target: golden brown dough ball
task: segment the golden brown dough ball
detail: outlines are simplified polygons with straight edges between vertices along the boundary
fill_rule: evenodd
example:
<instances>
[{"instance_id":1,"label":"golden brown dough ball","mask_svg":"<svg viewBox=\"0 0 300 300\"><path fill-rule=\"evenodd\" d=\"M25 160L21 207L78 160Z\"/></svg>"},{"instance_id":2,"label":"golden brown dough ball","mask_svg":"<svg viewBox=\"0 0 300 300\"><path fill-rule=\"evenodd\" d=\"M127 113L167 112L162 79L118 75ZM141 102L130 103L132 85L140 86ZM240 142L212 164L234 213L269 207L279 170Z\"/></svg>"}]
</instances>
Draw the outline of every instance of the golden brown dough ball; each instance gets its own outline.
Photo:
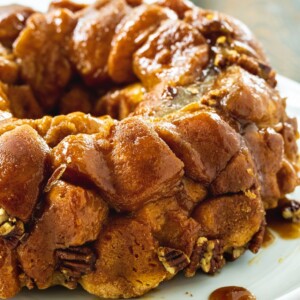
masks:
<instances>
[{"instance_id":1,"label":"golden brown dough ball","mask_svg":"<svg viewBox=\"0 0 300 300\"><path fill-rule=\"evenodd\" d=\"M91 96L85 88L78 85L77 86L75 85L67 92L62 97L59 104L59 113L64 115L75 112L90 113L91 113L92 109L92 104L91 102L92 98Z\"/></svg>"},{"instance_id":2,"label":"golden brown dough ball","mask_svg":"<svg viewBox=\"0 0 300 300\"><path fill-rule=\"evenodd\" d=\"M0 293L0 297L3 299L12 298L20 291L21 287L18 276L19 271L17 264L17 258L14 250L10 249L5 243L1 237L0 240L0 287L1 285Z\"/></svg>"},{"instance_id":3,"label":"golden brown dough ball","mask_svg":"<svg viewBox=\"0 0 300 300\"><path fill-rule=\"evenodd\" d=\"M73 32L70 44L69 55L70 58L79 73L87 84L92 85L96 85L109 81L108 70L108 59L111 48L111 43L117 26L127 12L129 8L124 0L113 0L104 2L95 7L91 7L82 13Z\"/></svg>"},{"instance_id":4,"label":"golden brown dough ball","mask_svg":"<svg viewBox=\"0 0 300 300\"><path fill-rule=\"evenodd\" d=\"M21 266L24 271L36 284L40 288L46 288L52 285L54 280L54 271L61 272L60 266L64 270L70 268L69 273L63 273L62 281L58 283L68 286L68 280L72 280L72 271L74 271L76 278L76 269L72 269L72 260L63 262L61 266L57 264L56 250L63 250L72 247L77 247L96 240L101 229L106 220L108 212L108 208L106 204L97 193L66 183L62 181L58 181L46 196L43 215L37 222L28 238L22 244L18 249L18 254ZM74 262L84 260L84 256L79 255L78 259L74 258ZM70 251L72 255L72 249Z\"/></svg>"},{"instance_id":5,"label":"golden brown dough ball","mask_svg":"<svg viewBox=\"0 0 300 300\"><path fill-rule=\"evenodd\" d=\"M45 140L49 146L54 147L66 137L70 135L81 133L93 134L97 134L105 139L109 136L111 128L115 123L109 116L105 117L95 118L90 115L79 112L75 112L67 115L68 116L60 115L52 118L47 116L39 120L35 120L34 125L37 129L37 130Z\"/></svg>"},{"instance_id":6,"label":"golden brown dough ball","mask_svg":"<svg viewBox=\"0 0 300 300\"><path fill-rule=\"evenodd\" d=\"M165 7L167 7L175 11L178 15L180 19L182 19L187 11L189 11L193 9L195 9L195 7L190 1L182 0L157 0L153 3L155 3L158 5Z\"/></svg>"},{"instance_id":7,"label":"golden brown dough ball","mask_svg":"<svg viewBox=\"0 0 300 300\"><path fill-rule=\"evenodd\" d=\"M260 228L265 212L260 197L255 190L247 195L239 194L228 196L224 196L208 199L205 201L200 203L191 216L200 224L201 228L202 234L210 239L221 238L224 244L224 248L228 249L232 247L237 248L244 246L250 241L253 236Z\"/></svg>"},{"instance_id":8,"label":"golden brown dough ball","mask_svg":"<svg viewBox=\"0 0 300 300\"><path fill-rule=\"evenodd\" d=\"M277 91L271 88L264 79L255 76L237 66L230 67L219 76L216 81L213 88L219 89L222 91L226 91L220 101L220 104L235 118L246 121L255 123L261 126L268 123L268 126L275 125L282 120L284 113L284 104Z\"/></svg>"},{"instance_id":9,"label":"golden brown dough ball","mask_svg":"<svg viewBox=\"0 0 300 300\"><path fill-rule=\"evenodd\" d=\"M133 81L137 78L133 72L133 66L132 61L134 53L146 42L148 38L157 28L163 20L170 19L177 19L177 15L170 10L156 5L141 5L131 11L122 21L118 26L112 42L112 48L110 52L108 64L108 70L109 74L114 81L118 83L124 83Z\"/></svg>"},{"instance_id":10,"label":"golden brown dough ball","mask_svg":"<svg viewBox=\"0 0 300 300\"><path fill-rule=\"evenodd\" d=\"M261 196L264 202L265 208L271 208L276 206L281 194L277 178L277 174L280 170L282 165L284 150L283 139L281 135L277 133L271 128L259 130L253 126L249 125L246 129L244 136L248 147L254 157L261 187Z\"/></svg>"},{"instance_id":11,"label":"golden brown dough ball","mask_svg":"<svg viewBox=\"0 0 300 300\"><path fill-rule=\"evenodd\" d=\"M12 85L8 87L7 95L10 101L10 107L11 111L15 117L23 119L24 118L30 118L34 119L41 118L43 115L42 109L39 104L34 95L30 86L26 85Z\"/></svg>"},{"instance_id":12,"label":"golden brown dough ball","mask_svg":"<svg viewBox=\"0 0 300 300\"><path fill-rule=\"evenodd\" d=\"M5 209L9 216L17 218L25 222L30 218L40 195L40 188L46 174L46 166L49 149L46 143L37 133L34 129L27 125L23 125L13 130L7 132L0 136L0 163L1 167L0 182L0 206Z\"/></svg>"},{"instance_id":13,"label":"golden brown dough ball","mask_svg":"<svg viewBox=\"0 0 300 300\"><path fill-rule=\"evenodd\" d=\"M5 56L0 55L0 80L1 82L11 84L15 83L18 79L19 73L19 67L12 56L10 55L3 55Z\"/></svg>"},{"instance_id":14,"label":"golden brown dough ball","mask_svg":"<svg viewBox=\"0 0 300 300\"><path fill-rule=\"evenodd\" d=\"M75 18L70 10L62 9L58 9L45 14L35 13L29 18L25 28L16 41L14 45L14 54L20 59L21 73L23 80L29 84L38 97L40 104L44 107L46 111L51 111L56 104L62 91L70 81L72 74L72 69L66 49L70 36L76 24Z\"/></svg>"},{"instance_id":15,"label":"golden brown dough ball","mask_svg":"<svg viewBox=\"0 0 300 300\"><path fill-rule=\"evenodd\" d=\"M149 226L130 218L119 218L121 219L111 220L101 235L95 246L96 251L99 258L96 263L96 270L92 273L82 278L81 283L85 290L100 297L113 298L118 298L121 296L124 298L134 297L142 295L155 287L166 278L167 273L163 266L158 259L157 254L158 245L151 233Z\"/></svg>"},{"instance_id":16,"label":"golden brown dough ball","mask_svg":"<svg viewBox=\"0 0 300 300\"><path fill-rule=\"evenodd\" d=\"M110 204L117 209L123 211L133 211L137 209L147 202L152 201L160 197L161 194L167 195L174 192L177 188L183 174L183 164L160 138L151 126L141 119L137 118L128 118L118 123L113 131L111 142L112 150L109 154L109 163L116 193L110 200Z\"/></svg>"},{"instance_id":17,"label":"golden brown dough ball","mask_svg":"<svg viewBox=\"0 0 300 300\"><path fill-rule=\"evenodd\" d=\"M87 4L79 3L74 2L69 0L52 0L50 4L48 9L49 11L51 10L60 9L62 8L67 9L75 13L87 7Z\"/></svg>"},{"instance_id":18,"label":"golden brown dough ball","mask_svg":"<svg viewBox=\"0 0 300 300\"><path fill-rule=\"evenodd\" d=\"M116 89L107 93L98 100L94 108L93 114L97 116L102 115L108 115L116 119L121 120L129 116L143 100L146 92L142 84L136 83L137 84L132 84L124 88L120 89Z\"/></svg>"},{"instance_id":19,"label":"golden brown dough ball","mask_svg":"<svg viewBox=\"0 0 300 300\"><path fill-rule=\"evenodd\" d=\"M0 43L2 43L6 46L11 47L14 41L25 26L27 20L30 15L34 13L34 10L29 7L24 6L20 5L9 5L5 6L0 6Z\"/></svg>"},{"instance_id":20,"label":"golden brown dough ball","mask_svg":"<svg viewBox=\"0 0 300 300\"><path fill-rule=\"evenodd\" d=\"M171 126L167 121L165 124L161 121L156 127L159 135L169 146L174 152L184 163L185 173L191 178L206 184L210 183L216 176L227 164L234 155L239 151L240 143L240 139L237 133L224 121L216 114L212 112L199 110L193 113L188 113L175 115L173 121L171 115Z\"/></svg>"},{"instance_id":21,"label":"golden brown dough ball","mask_svg":"<svg viewBox=\"0 0 300 300\"><path fill-rule=\"evenodd\" d=\"M163 198L157 201L145 205L137 214L137 218L142 222L150 225L154 236L159 242L161 246L167 247L179 250L186 254L189 258L191 256L195 243L200 234L201 227L199 225L194 219L189 217L188 212L182 209L175 196L171 198Z\"/></svg>"},{"instance_id":22,"label":"golden brown dough ball","mask_svg":"<svg viewBox=\"0 0 300 300\"><path fill-rule=\"evenodd\" d=\"M209 58L209 52L207 42L200 33L194 28L185 22L178 20L170 20L162 23L156 32L150 35L146 43L135 53L133 62L134 72L137 76L147 88L151 88L157 84L162 82L166 85L182 85L191 84L201 76L201 72L208 62Z\"/></svg>"},{"instance_id":23,"label":"golden brown dough ball","mask_svg":"<svg viewBox=\"0 0 300 300\"><path fill-rule=\"evenodd\" d=\"M51 152L52 164L53 168L60 168L61 166L65 166L65 170L63 174L63 178L66 178L71 181L79 184L92 185L96 186L102 191L104 191L109 194L113 194L115 191L113 185L111 172L108 164L106 160L106 154L110 149L109 143L104 140L98 140L96 136L80 134L76 135L69 135L58 144ZM101 152L101 145L103 149Z\"/></svg>"},{"instance_id":24,"label":"golden brown dough ball","mask_svg":"<svg viewBox=\"0 0 300 300\"><path fill-rule=\"evenodd\" d=\"M231 193L237 193L251 189L253 187L258 185L256 177L256 167L250 153L246 148L242 148L229 162L225 168L218 175L216 179L212 182L211 187L211 192L215 195L219 195Z\"/></svg>"}]
</instances>

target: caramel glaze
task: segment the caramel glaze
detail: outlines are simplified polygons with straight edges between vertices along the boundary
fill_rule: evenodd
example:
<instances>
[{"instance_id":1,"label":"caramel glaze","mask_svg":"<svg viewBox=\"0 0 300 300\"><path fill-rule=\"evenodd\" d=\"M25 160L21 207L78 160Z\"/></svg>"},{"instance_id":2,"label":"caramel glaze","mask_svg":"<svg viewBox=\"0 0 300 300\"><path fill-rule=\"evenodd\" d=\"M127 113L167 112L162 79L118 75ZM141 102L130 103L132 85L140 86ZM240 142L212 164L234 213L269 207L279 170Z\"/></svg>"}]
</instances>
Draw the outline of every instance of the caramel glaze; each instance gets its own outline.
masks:
<instances>
[{"instance_id":1,"label":"caramel glaze","mask_svg":"<svg viewBox=\"0 0 300 300\"><path fill-rule=\"evenodd\" d=\"M267 222L269 227L277 233L281 238L289 240L294 239L300 238L300 223L293 223L285 220L280 217L280 215L278 216L276 212L269 212L267 218Z\"/></svg>"},{"instance_id":2,"label":"caramel glaze","mask_svg":"<svg viewBox=\"0 0 300 300\"><path fill-rule=\"evenodd\" d=\"M275 237L272 232L271 232L269 228L266 228L263 241L262 246L263 248L267 248L268 247L272 244L274 243Z\"/></svg>"},{"instance_id":3,"label":"caramel glaze","mask_svg":"<svg viewBox=\"0 0 300 300\"><path fill-rule=\"evenodd\" d=\"M256 298L255 296L246 289L242 287L233 286L229 286L227 287L223 287L216 290L211 293L209 297L209 300L255 300Z\"/></svg>"},{"instance_id":4,"label":"caramel glaze","mask_svg":"<svg viewBox=\"0 0 300 300\"><path fill-rule=\"evenodd\" d=\"M271 210L267 211L267 221L268 227L272 229L274 231L282 238L287 240L296 239L300 238L300 223L292 222L283 218L281 213L280 211L280 207L289 200L284 199L279 202L279 207Z\"/></svg>"}]
</instances>

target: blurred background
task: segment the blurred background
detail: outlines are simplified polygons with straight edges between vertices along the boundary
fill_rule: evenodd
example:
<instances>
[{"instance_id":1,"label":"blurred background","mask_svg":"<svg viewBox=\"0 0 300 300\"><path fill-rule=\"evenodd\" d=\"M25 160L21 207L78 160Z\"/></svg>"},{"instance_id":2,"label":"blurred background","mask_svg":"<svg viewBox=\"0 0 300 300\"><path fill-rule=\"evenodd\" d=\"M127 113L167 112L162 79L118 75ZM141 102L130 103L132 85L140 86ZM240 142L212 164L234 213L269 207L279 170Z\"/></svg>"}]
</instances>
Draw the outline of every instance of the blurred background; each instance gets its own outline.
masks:
<instances>
[{"instance_id":1,"label":"blurred background","mask_svg":"<svg viewBox=\"0 0 300 300\"><path fill-rule=\"evenodd\" d=\"M265 49L273 67L277 72L285 76L300 82L300 0L214 0L194 0L193 2L202 7L221 11L238 18L248 25L262 43Z\"/></svg>"}]
</instances>

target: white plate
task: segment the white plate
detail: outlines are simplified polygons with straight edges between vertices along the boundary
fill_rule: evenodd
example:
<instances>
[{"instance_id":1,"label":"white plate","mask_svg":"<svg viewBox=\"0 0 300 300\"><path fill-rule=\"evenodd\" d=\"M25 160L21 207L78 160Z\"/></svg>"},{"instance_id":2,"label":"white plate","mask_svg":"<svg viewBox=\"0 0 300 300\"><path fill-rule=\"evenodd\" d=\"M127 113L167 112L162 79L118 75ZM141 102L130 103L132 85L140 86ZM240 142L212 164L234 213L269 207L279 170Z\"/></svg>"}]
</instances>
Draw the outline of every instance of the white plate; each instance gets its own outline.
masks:
<instances>
[{"instance_id":1,"label":"white plate","mask_svg":"<svg viewBox=\"0 0 300 300\"><path fill-rule=\"evenodd\" d=\"M287 241L277 237L274 244L266 249L262 249L256 256L248 252L236 262L228 263L219 274L212 277L202 274L197 274L193 279L187 279L182 276L179 276L171 281L163 284L153 291L141 298L144 300L158 300L162 299L167 300L181 300L190 299L205 300L213 290L223 286L241 286L247 288L256 296L258 300L300 300L300 239ZM81 289L70 291L59 287L55 287L44 291L24 291L14 298L16 300L48 300L53 299L62 300L93 300L97 299L95 296L89 295ZM289 114L300 118L300 84L281 76L278 76L279 84L279 88L283 96L288 97L288 110ZM32 6L39 10L46 10L49 1L15 0L0 0L1 5L13 3L17 3ZM293 195L296 199L300 199L300 190ZM85 0L85 2L94 2L91 0Z\"/></svg>"}]
</instances>

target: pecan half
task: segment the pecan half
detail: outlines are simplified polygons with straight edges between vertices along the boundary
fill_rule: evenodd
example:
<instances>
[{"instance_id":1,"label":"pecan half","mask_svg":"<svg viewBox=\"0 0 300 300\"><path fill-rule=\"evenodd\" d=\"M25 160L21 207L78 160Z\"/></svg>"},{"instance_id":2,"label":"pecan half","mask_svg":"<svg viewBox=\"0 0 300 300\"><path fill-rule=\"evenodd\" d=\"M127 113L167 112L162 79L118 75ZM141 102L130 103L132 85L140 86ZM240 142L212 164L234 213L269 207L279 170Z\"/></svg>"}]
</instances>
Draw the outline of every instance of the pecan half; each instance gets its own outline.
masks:
<instances>
[{"instance_id":1,"label":"pecan half","mask_svg":"<svg viewBox=\"0 0 300 300\"><path fill-rule=\"evenodd\" d=\"M284 203L280 208L280 211L283 218L287 220L291 221L295 223L300 223L300 202L294 200L290 200L285 202Z\"/></svg>"},{"instance_id":2,"label":"pecan half","mask_svg":"<svg viewBox=\"0 0 300 300\"><path fill-rule=\"evenodd\" d=\"M201 269L205 273L213 274L215 273L224 266L225 262L223 255L223 245L221 241L216 239L214 240L209 240L204 237L200 237L197 241L194 248L191 258L191 263L185 271L185 277L193 277L198 269Z\"/></svg>"},{"instance_id":3,"label":"pecan half","mask_svg":"<svg viewBox=\"0 0 300 300\"><path fill-rule=\"evenodd\" d=\"M276 87L277 83L276 77L276 73L271 67L260 62L258 62L259 66L259 76L267 81L272 87Z\"/></svg>"},{"instance_id":4,"label":"pecan half","mask_svg":"<svg viewBox=\"0 0 300 300\"><path fill-rule=\"evenodd\" d=\"M185 267L189 265L190 261L189 257L183 252L180 250L170 248L166 247L159 247L158 252L158 257L160 261L161 261L165 268L169 273L173 275L184 269Z\"/></svg>"},{"instance_id":5,"label":"pecan half","mask_svg":"<svg viewBox=\"0 0 300 300\"><path fill-rule=\"evenodd\" d=\"M63 274L66 280L65 285L71 289L76 288L78 280L84 275L91 273L95 269L96 256L90 248L86 247L71 247L66 249L60 249L56 250L57 266L57 270Z\"/></svg>"},{"instance_id":6,"label":"pecan half","mask_svg":"<svg viewBox=\"0 0 300 300\"><path fill-rule=\"evenodd\" d=\"M251 252L256 253L258 252L261 247L262 244L264 239L266 225L266 221L264 220L261 225L257 233L254 235L249 243L248 248Z\"/></svg>"},{"instance_id":7,"label":"pecan half","mask_svg":"<svg viewBox=\"0 0 300 300\"><path fill-rule=\"evenodd\" d=\"M14 218L9 217L5 210L2 208L0 208L0 237L3 237L6 244L11 248L15 248L24 234L25 231L23 222Z\"/></svg>"}]
</instances>

